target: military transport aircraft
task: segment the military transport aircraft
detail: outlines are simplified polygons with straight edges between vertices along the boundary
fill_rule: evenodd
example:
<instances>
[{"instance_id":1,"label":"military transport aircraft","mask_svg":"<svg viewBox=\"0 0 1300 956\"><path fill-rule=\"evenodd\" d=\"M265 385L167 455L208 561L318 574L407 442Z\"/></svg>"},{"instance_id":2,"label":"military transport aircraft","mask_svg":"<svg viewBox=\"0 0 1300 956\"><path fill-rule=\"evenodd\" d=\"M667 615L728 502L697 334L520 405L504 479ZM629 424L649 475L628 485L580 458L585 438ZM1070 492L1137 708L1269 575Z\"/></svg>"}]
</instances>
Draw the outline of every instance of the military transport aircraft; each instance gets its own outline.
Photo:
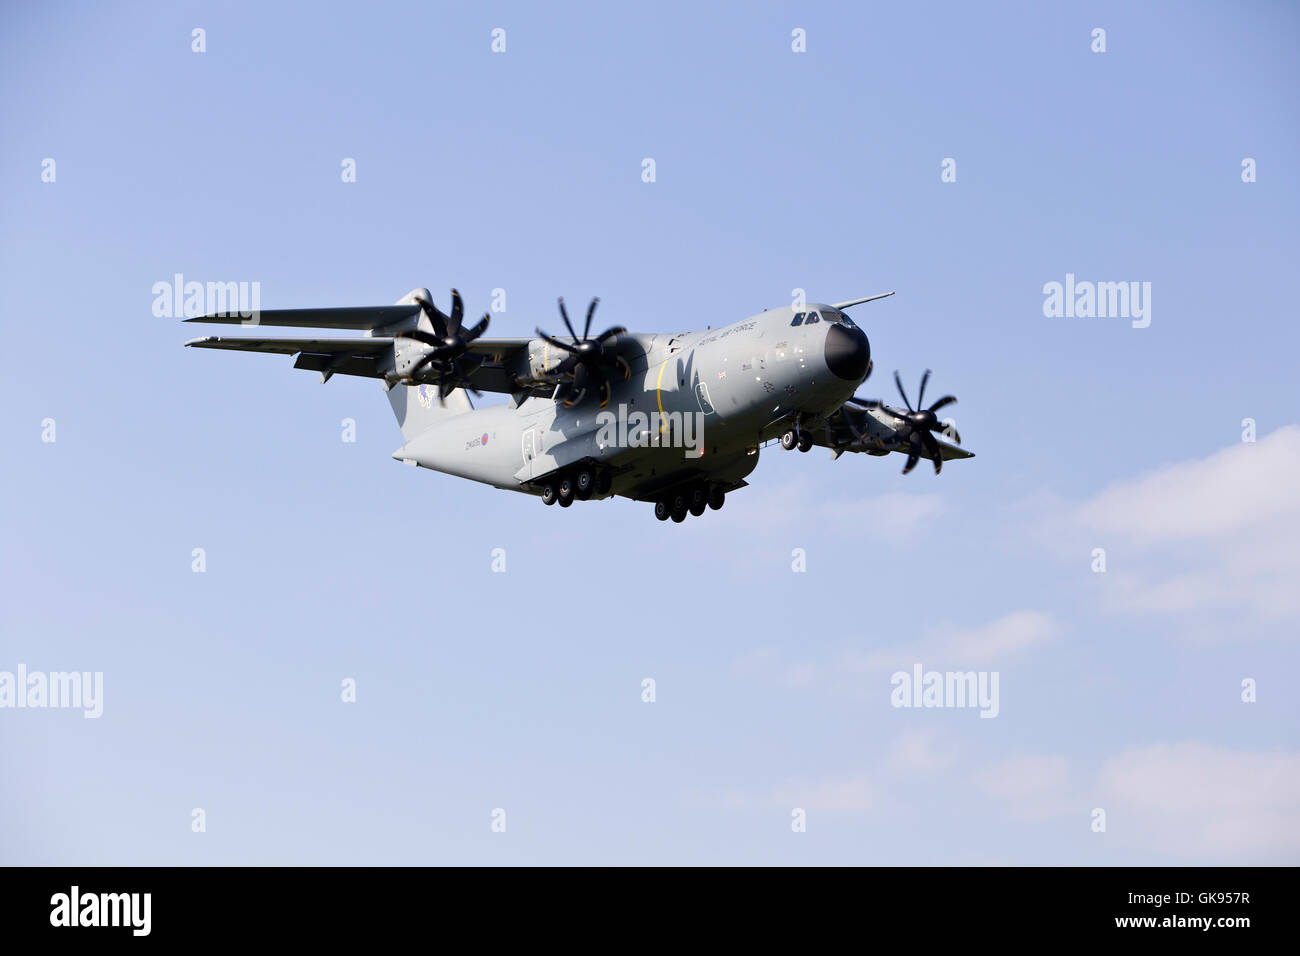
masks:
<instances>
[{"instance_id":1,"label":"military transport aircraft","mask_svg":"<svg viewBox=\"0 0 1300 956\"><path fill-rule=\"evenodd\" d=\"M853 395L873 368L868 338L843 310L894 294L886 293L829 305L810 304L772 309L722 328L670 334L636 334L618 326L591 335L597 300L591 300L580 337L560 299L560 312L570 341L542 332L528 338L485 338L489 315L465 328L463 299L453 288L450 314L441 313L423 287L386 306L215 313L188 322L365 331L365 337L294 338L206 337L190 340L188 346L297 355L294 367L318 371L323 383L336 374L377 378L387 393L405 442L392 456L406 463L539 497L546 505L620 496L653 503L657 519L677 521L723 506L726 493L745 486L765 443L778 438L784 450L828 447L834 460L847 451L882 456L894 451L906 456L903 475L926 457L938 473L946 459L974 457L936 414L957 399L947 394L925 408L926 370L913 408L896 371L894 377L905 408ZM468 393L503 392L510 400L475 409Z\"/></svg>"}]
</instances>

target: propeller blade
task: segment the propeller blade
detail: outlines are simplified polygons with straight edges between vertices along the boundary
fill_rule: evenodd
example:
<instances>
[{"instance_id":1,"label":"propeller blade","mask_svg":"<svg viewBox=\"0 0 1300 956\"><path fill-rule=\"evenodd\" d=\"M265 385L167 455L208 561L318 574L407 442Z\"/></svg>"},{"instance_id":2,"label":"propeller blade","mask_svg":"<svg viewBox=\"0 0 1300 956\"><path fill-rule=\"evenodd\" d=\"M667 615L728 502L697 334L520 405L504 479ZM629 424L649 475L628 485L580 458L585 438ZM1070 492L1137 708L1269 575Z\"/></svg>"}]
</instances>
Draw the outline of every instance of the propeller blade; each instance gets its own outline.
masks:
<instances>
[{"instance_id":1,"label":"propeller blade","mask_svg":"<svg viewBox=\"0 0 1300 956\"><path fill-rule=\"evenodd\" d=\"M478 323L463 334L463 337L466 342L471 342L475 340L485 333L489 325L490 318L488 313L485 313Z\"/></svg>"},{"instance_id":2,"label":"propeller blade","mask_svg":"<svg viewBox=\"0 0 1300 956\"><path fill-rule=\"evenodd\" d=\"M452 308L448 323L449 334L454 335L458 333L460 329L464 311L463 302L459 293L454 287L452 290Z\"/></svg>"},{"instance_id":3,"label":"propeller blade","mask_svg":"<svg viewBox=\"0 0 1300 956\"><path fill-rule=\"evenodd\" d=\"M437 337L420 329L414 329L408 331L398 332L395 337L400 338L409 338L435 348L443 346L443 341Z\"/></svg>"},{"instance_id":4,"label":"propeller blade","mask_svg":"<svg viewBox=\"0 0 1300 956\"><path fill-rule=\"evenodd\" d=\"M872 409L884 408L883 401L876 399L862 399L856 396L853 396L845 402L865 408Z\"/></svg>"},{"instance_id":5,"label":"propeller blade","mask_svg":"<svg viewBox=\"0 0 1300 956\"><path fill-rule=\"evenodd\" d=\"M897 387L904 401L908 411L913 411L912 407L904 390L898 371L896 369L894 376Z\"/></svg>"},{"instance_id":6,"label":"propeller blade","mask_svg":"<svg viewBox=\"0 0 1300 956\"><path fill-rule=\"evenodd\" d=\"M920 385L920 391L918 397L917 410L924 408L923 400L925 389L932 371L930 369L926 369L923 375Z\"/></svg>"},{"instance_id":7,"label":"propeller blade","mask_svg":"<svg viewBox=\"0 0 1300 956\"><path fill-rule=\"evenodd\" d=\"M598 296L592 299L587 312L585 322L583 339L586 339L589 335L592 319L599 301Z\"/></svg>"},{"instance_id":8,"label":"propeller blade","mask_svg":"<svg viewBox=\"0 0 1300 956\"><path fill-rule=\"evenodd\" d=\"M537 335L543 339L551 345L571 354L576 354L578 350L571 345L548 335L538 328L536 330Z\"/></svg>"},{"instance_id":9,"label":"propeller blade","mask_svg":"<svg viewBox=\"0 0 1300 956\"><path fill-rule=\"evenodd\" d=\"M923 442L926 451L934 464L936 476L940 473L943 461L941 449L933 435L927 433L924 437Z\"/></svg>"},{"instance_id":10,"label":"propeller blade","mask_svg":"<svg viewBox=\"0 0 1300 956\"><path fill-rule=\"evenodd\" d=\"M902 472L903 475L907 475L916 465L919 459L919 457L916 452L910 452Z\"/></svg>"},{"instance_id":11,"label":"propeller blade","mask_svg":"<svg viewBox=\"0 0 1300 956\"><path fill-rule=\"evenodd\" d=\"M626 328L619 326L615 326L602 332L595 340L603 345L607 340L626 333Z\"/></svg>"},{"instance_id":12,"label":"propeller blade","mask_svg":"<svg viewBox=\"0 0 1300 956\"><path fill-rule=\"evenodd\" d=\"M418 360L413 366L409 374L414 377L427 366L436 364L440 367L436 370L443 372L441 359L436 350L427 353Z\"/></svg>"},{"instance_id":13,"label":"propeller blade","mask_svg":"<svg viewBox=\"0 0 1300 956\"><path fill-rule=\"evenodd\" d=\"M416 302L424 313L429 319L435 331L439 338L445 338L448 333L446 318L430 301L417 297Z\"/></svg>"},{"instance_id":14,"label":"propeller blade","mask_svg":"<svg viewBox=\"0 0 1300 956\"><path fill-rule=\"evenodd\" d=\"M567 314L563 297L559 297L558 302L559 309L563 320L571 335L576 344L579 340Z\"/></svg>"},{"instance_id":15,"label":"propeller blade","mask_svg":"<svg viewBox=\"0 0 1300 956\"><path fill-rule=\"evenodd\" d=\"M630 380L631 373L631 369L630 365L624 357L620 355L614 357L616 362L622 369L624 380Z\"/></svg>"},{"instance_id":16,"label":"propeller blade","mask_svg":"<svg viewBox=\"0 0 1300 956\"><path fill-rule=\"evenodd\" d=\"M956 397L949 395L947 395L936 401L928 410L933 413L944 407L957 401Z\"/></svg>"}]
</instances>

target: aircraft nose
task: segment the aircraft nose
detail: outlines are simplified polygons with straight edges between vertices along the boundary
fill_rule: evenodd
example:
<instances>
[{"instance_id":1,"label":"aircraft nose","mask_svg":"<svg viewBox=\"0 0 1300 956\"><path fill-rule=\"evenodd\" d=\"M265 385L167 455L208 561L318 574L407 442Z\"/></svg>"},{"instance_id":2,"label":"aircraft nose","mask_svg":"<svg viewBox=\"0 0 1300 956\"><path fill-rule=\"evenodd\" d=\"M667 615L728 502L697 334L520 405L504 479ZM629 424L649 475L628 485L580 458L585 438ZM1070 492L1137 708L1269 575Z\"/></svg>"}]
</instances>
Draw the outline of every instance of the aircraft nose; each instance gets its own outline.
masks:
<instances>
[{"instance_id":1,"label":"aircraft nose","mask_svg":"<svg viewBox=\"0 0 1300 956\"><path fill-rule=\"evenodd\" d=\"M858 382L862 380L866 374L870 360L870 349L868 340L864 332L855 326L849 327L835 323L828 328L825 343L825 360L828 368L837 378Z\"/></svg>"}]
</instances>

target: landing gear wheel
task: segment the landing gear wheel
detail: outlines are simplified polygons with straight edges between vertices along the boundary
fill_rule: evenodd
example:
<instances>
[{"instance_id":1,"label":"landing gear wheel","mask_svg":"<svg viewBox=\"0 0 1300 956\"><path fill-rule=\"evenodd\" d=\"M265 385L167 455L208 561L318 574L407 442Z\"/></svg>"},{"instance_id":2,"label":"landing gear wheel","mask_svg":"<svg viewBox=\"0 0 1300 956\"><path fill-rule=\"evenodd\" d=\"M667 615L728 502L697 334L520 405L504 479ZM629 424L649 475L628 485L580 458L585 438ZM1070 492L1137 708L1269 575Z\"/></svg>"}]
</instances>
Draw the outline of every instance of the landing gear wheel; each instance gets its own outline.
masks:
<instances>
[{"instance_id":1,"label":"landing gear wheel","mask_svg":"<svg viewBox=\"0 0 1300 956\"><path fill-rule=\"evenodd\" d=\"M812 448L814 443L811 437L805 434L801 434L798 438L797 442L797 446L800 452L809 452Z\"/></svg>"},{"instance_id":2,"label":"landing gear wheel","mask_svg":"<svg viewBox=\"0 0 1300 956\"><path fill-rule=\"evenodd\" d=\"M558 496L559 504L563 507L569 507L572 503L574 499L574 485L571 479L566 477L561 480L558 489Z\"/></svg>"},{"instance_id":3,"label":"landing gear wheel","mask_svg":"<svg viewBox=\"0 0 1300 956\"><path fill-rule=\"evenodd\" d=\"M721 510L725 501L725 492L721 487L715 485L710 488L708 494L708 506L714 510Z\"/></svg>"},{"instance_id":4,"label":"landing gear wheel","mask_svg":"<svg viewBox=\"0 0 1300 956\"><path fill-rule=\"evenodd\" d=\"M557 490L553 484L548 483L542 486L541 493L542 500L545 505L550 506L556 503L558 496Z\"/></svg>"},{"instance_id":5,"label":"landing gear wheel","mask_svg":"<svg viewBox=\"0 0 1300 956\"><path fill-rule=\"evenodd\" d=\"M670 512L672 520L677 523L684 521L688 510L687 498L682 494L679 493L672 496L670 507Z\"/></svg>"},{"instance_id":6,"label":"landing gear wheel","mask_svg":"<svg viewBox=\"0 0 1300 956\"><path fill-rule=\"evenodd\" d=\"M663 500L655 501L654 508L654 513L657 520L662 521L666 521L670 516L670 509L668 503Z\"/></svg>"},{"instance_id":7,"label":"landing gear wheel","mask_svg":"<svg viewBox=\"0 0 1300 956\"><path fill-rule=\"evenodd\" d=\"M788 451L794 449L798 442L798 437L794 430L789 430L781 435L780 442L783 449Z\"/></svg>"},{"instance_id":8,"label":"landing gear wheel","mask_svg":"<svg viewBox=\"0 0 1300 956\"><path fill-rule=\"evenodd\" d=\"M595 477L593 473L590 469L585 468L578 470L574 478L574 494L577 499L582 500L588 500L595 489Z\"/></svg>"},{"instance_id":9,"label":"landing gear wheel","mask_svg":"<svg viewBox=\"0 0 1300 956\"><path fill-rule=\"evenodd\" d=\"M708 501L706 488L701 487L697 487L691 490L690 495L689 510L692 515L697 517L703 514L707 506Z\"/></svg>"}]
</instances>

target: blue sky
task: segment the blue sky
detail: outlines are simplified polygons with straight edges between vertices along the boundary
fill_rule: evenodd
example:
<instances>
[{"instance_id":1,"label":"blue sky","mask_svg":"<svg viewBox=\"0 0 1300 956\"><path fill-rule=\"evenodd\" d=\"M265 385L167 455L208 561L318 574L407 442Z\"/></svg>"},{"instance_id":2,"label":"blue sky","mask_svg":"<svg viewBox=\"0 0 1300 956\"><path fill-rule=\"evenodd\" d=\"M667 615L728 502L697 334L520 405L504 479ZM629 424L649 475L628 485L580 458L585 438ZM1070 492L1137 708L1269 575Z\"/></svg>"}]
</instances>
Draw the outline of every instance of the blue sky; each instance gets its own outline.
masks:
<instances>
[{"instance_id":1,"label":"blue sky","mask_svg":"<svg viewBox=\"0 0 1300 956\"><path fill-rule=\"evenodd\" d=\"M251 4L9 6L0 17L0 291L8 342L3 376L0 669L103 671L104 714L0 708L0 863L884 863L888 864L1297 862L1300 858L1296 605L1300 412L1295 382L1300 18L1288 4L916 4L870 9L851 4L319 5L310 13ZM676 527L625 500L560 509L391 461L401 436L375 383L295 371L287 358L185 351L194 327L152 315L152 286L179 273L199 281L258 281L263 308L390 303L414 286L461 290L472 313L506 290L494 335L558 325L553 299L601 296L603 319L646 332L717 326L790 301L795 288L822 302L898 290L855 314L871 338L877 372L860 392L890 397L895 367L910 388L928 366L976 459L900 477L901 460L764 451L758 470L722 512ZM890 672L912 666L1000 673L1000 714L892 708ZM1045 318L1042 286L1065 278L1152 283L1152 321ZM791 832L793 807L807 809L807 833ZM340 702L342 679L357 681L357 703ZM506 833L490 832L492 809L506 809ZM505 548L507 572L491 572L492 549Z\"/></svg>"}]
</instances>

